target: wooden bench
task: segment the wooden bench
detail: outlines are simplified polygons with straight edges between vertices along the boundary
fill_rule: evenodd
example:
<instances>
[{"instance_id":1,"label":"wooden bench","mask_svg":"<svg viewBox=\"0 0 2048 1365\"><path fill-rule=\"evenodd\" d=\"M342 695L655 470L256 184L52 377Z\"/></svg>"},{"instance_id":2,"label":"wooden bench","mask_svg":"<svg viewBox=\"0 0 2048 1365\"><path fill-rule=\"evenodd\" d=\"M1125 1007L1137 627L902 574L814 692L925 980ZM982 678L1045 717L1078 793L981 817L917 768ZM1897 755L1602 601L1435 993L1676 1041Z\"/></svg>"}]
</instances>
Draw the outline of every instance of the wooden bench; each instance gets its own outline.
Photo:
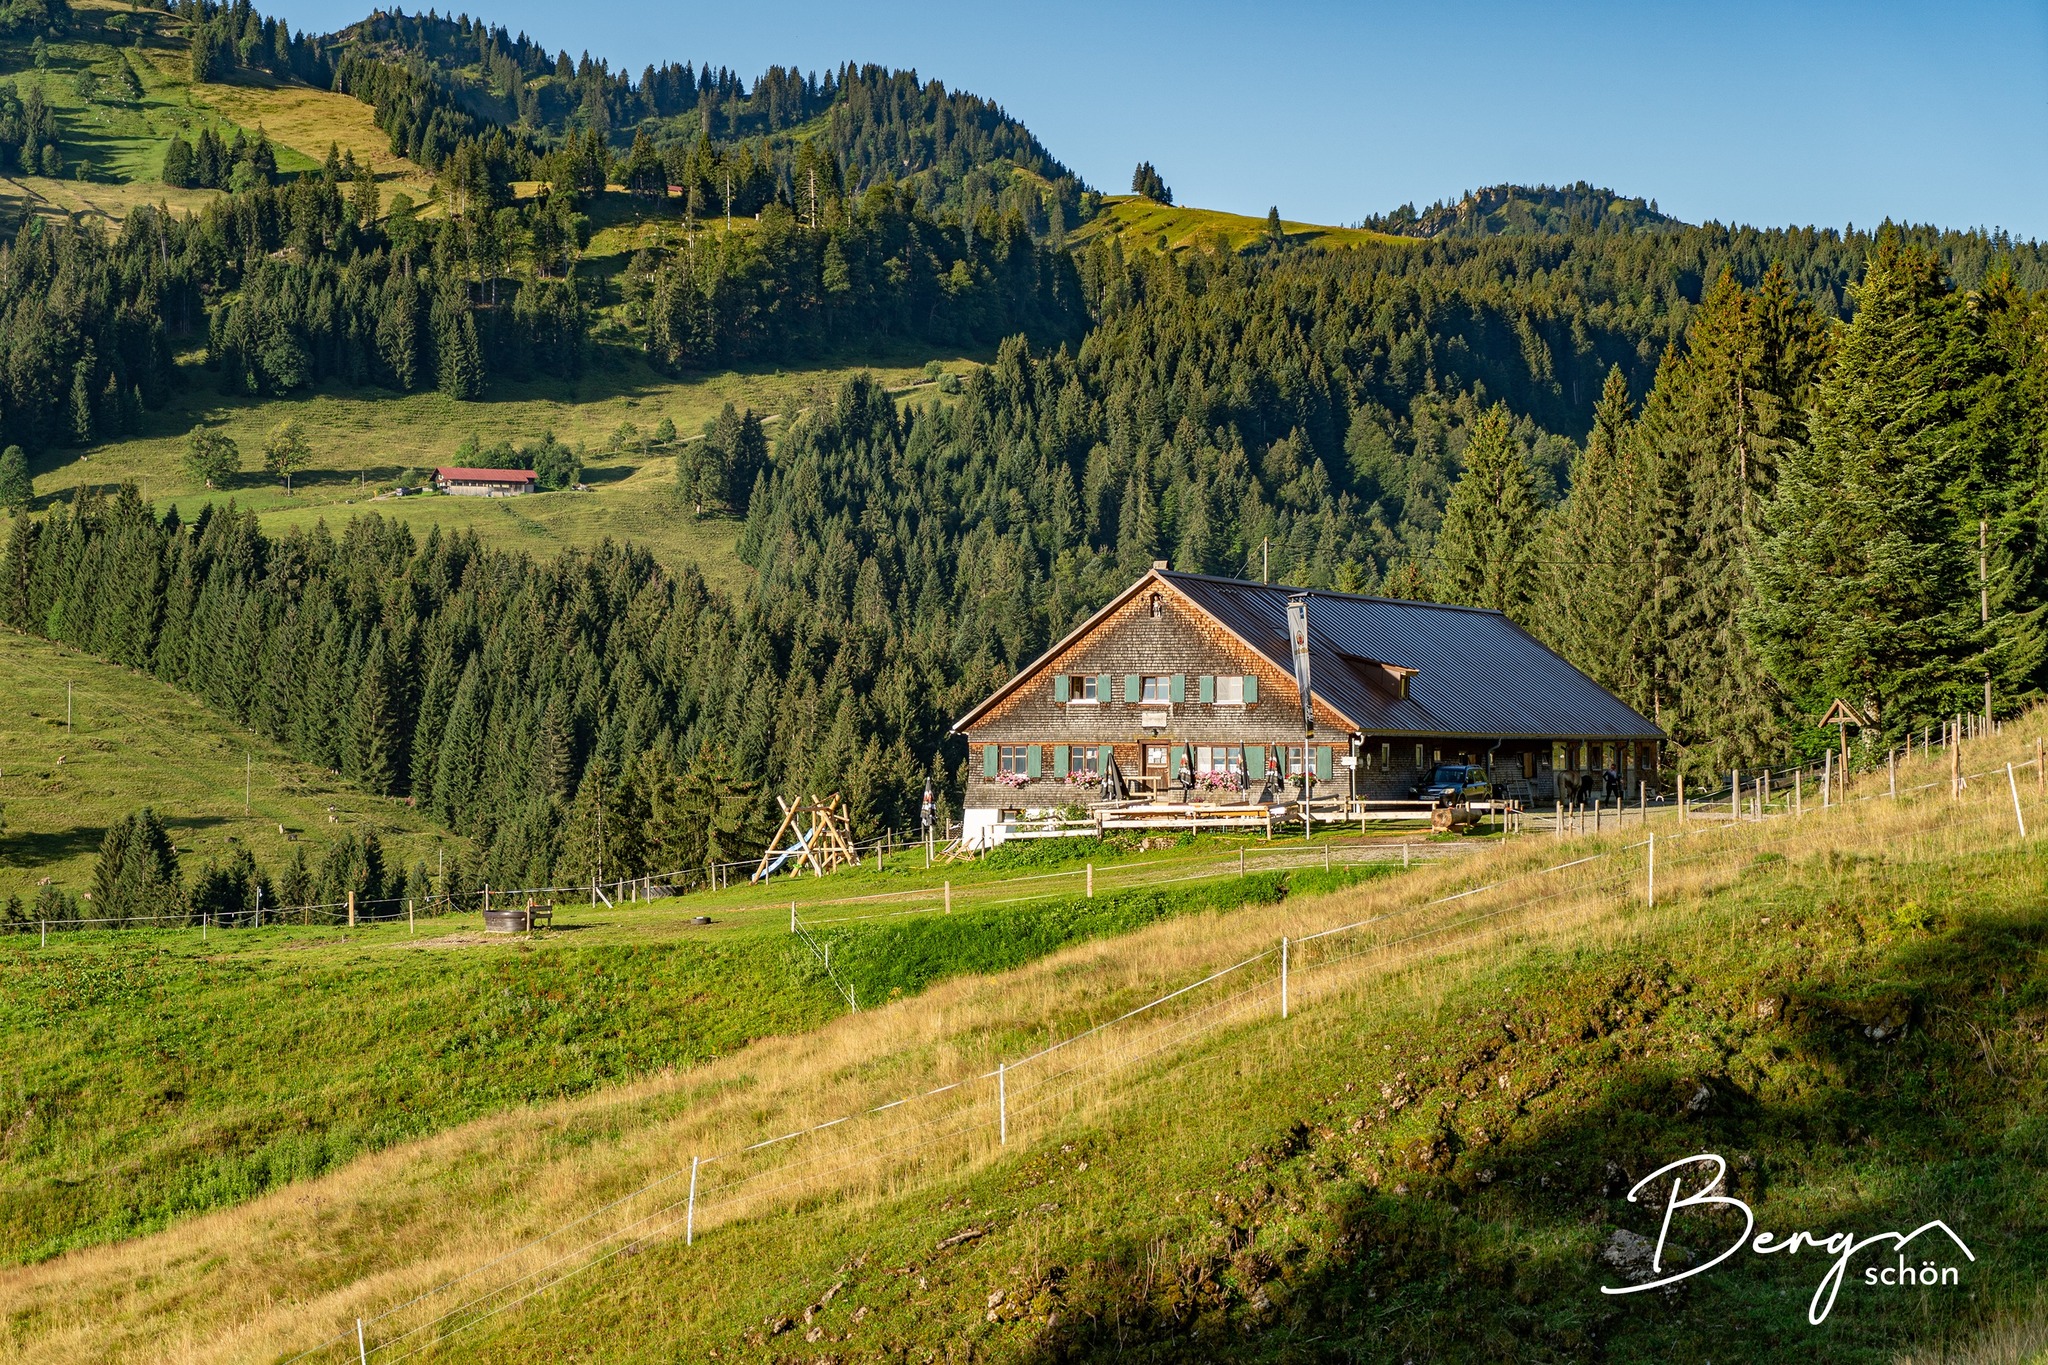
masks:
<instances>
[{"instance_id":1,"label":"wooden bench","mask_svg":"<svg viewBox=\"0 0 2048 1365\"><path fill-rule=\"evenodd\" d=\"M1270 833L1273 814L1267 806L1225 806L1221 805L1148 803L1113 810L1103 809L1096 814L1098 829L1205 829L1254 828Z\"/></svg>"},{"instance_id":2,"label":"wooden bench","mask_svg":"<svg viewBox=\"0 0 2048 1365\"><path fill-rule=\"evenodd\" d=\"M1349 804L1348 819L1360 821L1361 825L1369 821L1409 821L1432 822L1438 803L1426 800L1386 800L1354 799Z\"/></svg>"}]
</instances>

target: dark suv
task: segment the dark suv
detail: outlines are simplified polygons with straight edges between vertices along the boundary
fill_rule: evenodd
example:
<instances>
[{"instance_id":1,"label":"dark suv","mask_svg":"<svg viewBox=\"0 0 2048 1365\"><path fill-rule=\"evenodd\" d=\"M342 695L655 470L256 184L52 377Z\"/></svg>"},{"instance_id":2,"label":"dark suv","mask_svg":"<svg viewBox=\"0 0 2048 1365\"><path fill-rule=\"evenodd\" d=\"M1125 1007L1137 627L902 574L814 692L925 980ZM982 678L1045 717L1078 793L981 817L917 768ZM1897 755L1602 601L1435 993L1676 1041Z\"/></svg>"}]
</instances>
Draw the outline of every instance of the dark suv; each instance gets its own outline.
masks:
<instances>
[{"instance_id":1,"label":"dark suv","mask_svg":"<svg viewBox=\"0 0 2048 1365\"><path fill-rule=\"evenodd\" d=\"M1484 767L1459 765L1439 765L1427 782L1418 788L1418 798L1441 803L1457 804L1490 799L1492 790Z\"/></svg>"}]
</instances>

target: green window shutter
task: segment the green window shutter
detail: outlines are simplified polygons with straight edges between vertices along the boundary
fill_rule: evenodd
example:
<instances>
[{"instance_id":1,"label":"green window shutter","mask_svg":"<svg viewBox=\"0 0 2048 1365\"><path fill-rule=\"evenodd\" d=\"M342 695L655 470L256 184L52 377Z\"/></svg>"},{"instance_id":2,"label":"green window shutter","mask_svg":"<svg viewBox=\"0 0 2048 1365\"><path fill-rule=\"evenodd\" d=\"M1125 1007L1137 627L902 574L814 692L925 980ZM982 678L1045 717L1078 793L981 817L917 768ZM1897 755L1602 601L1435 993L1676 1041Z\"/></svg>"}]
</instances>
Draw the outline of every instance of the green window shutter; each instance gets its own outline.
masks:
<instances>
[{"instance_id":1,"label":"green window shutter","mask_svg":"<svg viewBox=\"0 0 2048 1365\"><path fill-rule=\"evenodd\" d=\"M1250 782L1256 783L1263 780L1265 772L1265 749L1263 745L1252 744L1245 747L1246 771Z\"/></svg>"},{"instance_id":2,"label":"green window shutter","mask_svg":"<svg viewBox=\"0 0 2048 1365\"><path fill-rule=\"evenodd\" d=\"M1183 703L1186 699L1186 674L1177 673L1170 676L1170 700L1174 703Z\"/></svg>"},{"instance_id":3,"label":"green window shutter","mask_svg":"<svg viewBox=\"0 0 2048 1365\"><path fill-rule=\"evenodd\" d=\"M1111 689L1112 681L1111 675L1104 674L1097 677L1097 700L1103 705L1107 706L1113 697Z\"/></svg>"},{"instance_id":4,"label":"green window shutter","mask_svg":"<svg viewBox=\"0 0 2048 1365\"><path fill-rule=\"evenodd\" d=\"M1054 699L1056 703L1067 703L1070 699L1070 679L1066 674L1055 675L1053 687Z\"/></svg>"},{"instance_id":5,"label":"green window shutter","mask_svg":"<svg viewBox=\"0 0 2048 1365\"><path fill-rule=\"evenodd\" d=\"M997 775L998 765L998 747L993 744L985 744L983 748L983 754L982 773L985 778L993 778Z\"/></svg>"},{"instance_id":6,"label":"green window shutter","mask_svg":"<svg viewBox=\"0 0 2048 1365\"><path fill-rule=\"evenodd\" d=\"M1256 703L1258 699L1258 678L1254 675L1245 675L1243 679L1243 694L1244 700L1247 704Z\"/></svg>"},{"instance_id":7,"label":"green window shutter","mask_svg":"<svg viewBox=\"0 0 2048 1365\"><path fill-rule=\"evenodd\" d=\"M1200 702L1207 704L1213 703L1215 699L1215 678L1211 675L1201 675L1198 680L1198 697Z\"/></svg>"},{"instance_id":8,"label":"green window shutter","mask_svg":"<svg viewBox=\"0 0 2048 1365\"><path fill-rule=\"evenodd\" d=\"M1026 753L1027 765L1026 776L1031 779L1038 779L1042 774L1042 745L1034 744L1027 747Z\"/></svg>"},{"instance_id":9,"label":"green window shutter","mask_svg":"<svg viewBox=\"0 0 2048 1365\"><path fill-rule=\"evenodd\" d=\"M1098 751L1098 774L1106 774L1114 760L1114 754L1113 747L1108 745L1101 745Z\"/></svg>"},{"instance_id":10,"label":"green window shutter","mask_svg":"<svg viewBox=\"0 0 2048 1365\"><path fill-rule=\"evenodd\" d=\"M1331 777L1333 756L1331 746L1324 745L1316 747L1315 761L1317 779L1327 779Z\"/></svg>"},{"instance_id":11,"label":"green window shutter","mask_svg":"<svg viewBox=\"0 0 2048 1365\"><path fill-rule=\"evenodd\" d=\"M1124 699L1126 703L1135 704L1141 700L1141 675L1126 675L1124 682Z\"/></svg>"},{"instance_id":12,"label":"green window shutter","mask_svg":"<svg viewBox=\"0 0 2048 1365\"><path fill-rule=\"evenodd\" d=\"M1053 747L1053 769L1055 777L1063 779L1067 777L1069 772L1069 746L1062 744Z\"/></svg>"}]
</instances>

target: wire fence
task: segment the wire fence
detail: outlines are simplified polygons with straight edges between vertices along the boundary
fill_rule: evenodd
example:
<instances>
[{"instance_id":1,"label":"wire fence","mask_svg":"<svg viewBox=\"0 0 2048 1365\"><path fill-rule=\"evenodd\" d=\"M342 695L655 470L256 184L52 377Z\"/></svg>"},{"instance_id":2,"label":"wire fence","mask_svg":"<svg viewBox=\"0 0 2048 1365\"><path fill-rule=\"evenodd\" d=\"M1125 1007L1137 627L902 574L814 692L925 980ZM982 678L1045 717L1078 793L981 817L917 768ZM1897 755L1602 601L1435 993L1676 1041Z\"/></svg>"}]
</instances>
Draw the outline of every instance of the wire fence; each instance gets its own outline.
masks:
<instances>
[{"instance_id":1,"label":"wire fence","mask_svg":"<svg viewBox=\"0 0 2048 1365\"><path fill-rule=\"evenodd\" d=\"M1184 1062L1195 1039L1253 1018L1292 1017L1304 977L1323 996L1356 982L1335 969L1368 958L1398 966L1404 952L1474 946L1575 912L1592 913L1616 895L1656 908L1658 876L1805 838L1804 803L1765 800L1751 821L1701 822L1647 833L1643 839L1527 870L1294 937L1212 969L1078 1030L936 1084L706 1154L661 1171L626 1194L504 1250L482 1264L366 1316L290 1360L304 1360L345 1347L359 1360L400 1361L422 1354L574 1278L679 1234L686 1248L708 1227L830 1193L851 1194L854 1178L886 1162L905 1172L948 1150L955 1165L1007 1145L1014 1120L1044 1120L1115 1079L1177 1050ZM1899 785L1895 773L1882 791L1847 793L1829 806L1876 800L1900 801L1946 785L1953 796L2003 777L2021 840L2028 836L2018 774L2032 767L2037 792L2048 776L2038 757L1966 774L1954 763L1950 781ZM830 947L811 934L792 908L792 928L828 963ZM1020 1104L1010 1092L1020 1080L1029 1087ZM804 1144L829 1132L838 1144ZM1498 904L1478 902L1494 893L1507 893Z\"/></svg>"},{"instance_id":2,"label":"wire fence","mask_svg":"<svg viewBox=\"0 0 2048 1365\"><path fill-rule=\"evenodd\" d=\"M595 909L672 898L687 877L682 869L591 885L496 888L485 885L473 891L268 905L258 901L244 908L227 910L179 909L157 914L31 916L0 921L0 935L47 935L91 930L184 929L200 931L301 927L362 927L537 905L577 904ZM1159 885L1242 873L1321 865L1329 867L1396 861L1406 864L1457 856L1467 850L1457 845L1405 842L1400 846L1242 851L1235 861L1217 861L1213 870L1179 877L1158 877L1156 869L1190 864L1185 856L1095 868L1093 864L1046 873L984 878L955 889L951 882L900 890L804 899L805 909L897 903L904 909L810 923L835 923L949 909L955 896L979 909L1070 896L1069 890L990 898L990 890L1057 881L1104 885L1104 889L1127 889L1122 885ZM870 853L893 846L879 838L856 846ZM758 859L741 863L712 865L713 869L757 865Z\"/></svg>"}]
</instances>

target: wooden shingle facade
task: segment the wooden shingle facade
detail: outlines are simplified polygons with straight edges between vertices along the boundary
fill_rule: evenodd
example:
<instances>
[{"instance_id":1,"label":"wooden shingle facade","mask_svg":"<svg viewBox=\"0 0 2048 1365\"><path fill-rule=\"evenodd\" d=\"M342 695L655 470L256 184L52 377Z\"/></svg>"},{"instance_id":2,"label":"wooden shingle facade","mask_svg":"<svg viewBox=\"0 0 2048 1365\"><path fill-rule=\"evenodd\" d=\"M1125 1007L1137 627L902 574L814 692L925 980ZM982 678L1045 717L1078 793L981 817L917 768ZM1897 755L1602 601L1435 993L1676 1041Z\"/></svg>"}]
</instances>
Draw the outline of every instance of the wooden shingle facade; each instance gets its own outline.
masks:
<instances>
[{"instance_id":1,"label":"wooden shingle facade","mask_svg":"<svg viewBox=\"0 0 2048 1365\"><path fill-rule=\"evenodd\" d=\"M970 748L964 831L970 843L982 843L1014 815L1097 802L1111 763L1134 796L1232 803L1297 799L1304 767L1315 798L1407 798L1439 762L1485 762L1506 785L1533 800L1548 800L1586 775L1612 770L1625 791L1654 774L1660 731L1495 612L1319 592L1310 596L1313 735L1306 743L1284 620L1287 598L1298 590L1174 572L1158 566L955 724Z\"/></svg>"}]
</instances>

